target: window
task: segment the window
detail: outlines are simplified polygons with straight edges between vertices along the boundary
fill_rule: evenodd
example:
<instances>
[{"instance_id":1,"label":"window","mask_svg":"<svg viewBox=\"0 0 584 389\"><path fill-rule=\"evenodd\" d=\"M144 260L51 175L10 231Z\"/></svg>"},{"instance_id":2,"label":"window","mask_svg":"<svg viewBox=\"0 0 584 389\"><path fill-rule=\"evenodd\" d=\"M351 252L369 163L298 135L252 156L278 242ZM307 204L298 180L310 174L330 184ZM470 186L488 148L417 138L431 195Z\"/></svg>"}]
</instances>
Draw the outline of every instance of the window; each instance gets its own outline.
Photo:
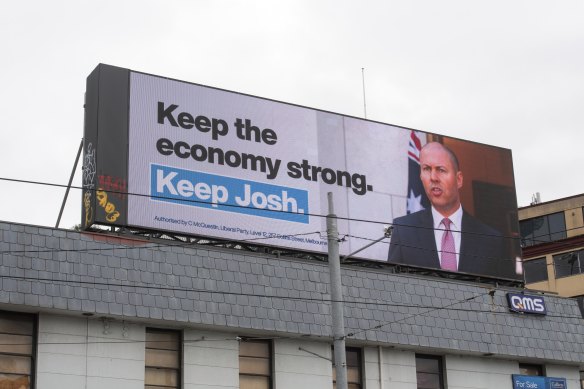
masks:
<instances>
[{"instance_id":1,"label":"window","mask_svg":"<svg viewBox=\"0 0 584 389\"><path fill-rule=\"evenodd\" d=\"M530 246L542 243L560 240L567 237L564 212L556 213L526 220L520 221L520 226L521 242L523 246Z\"/></svg>"},{"instance_id":2,"label":"window","mask_svg":"<svg viewBox=\"0 0 584 389\"><path fill-rule=\"evenodd\" d=\"M419 389L444 389L443 377L442 358L438 356L422 355L416 354L416 365L417 387Z\"/></svg>"},{"instance_id":3,"label":"window","mask_svg":"<svg viewBox=\"0 0 584 389\"><path fill-rule=\"evenodd\" d=\"M361 375L362 377L361 368L362 365L361 360L361 349L349 347L350 348L346 348L347 379L348 385L348 389L362 389L362 384ZM333 353L333 388L336 389L336 370L334 360L334 351Z\"/></svg>"},{"instance_id":4,"label":"window","mask_svg":"<svg viewBox=\"0 0 584 389\"><path fill-rule=\"evenodd\" d=\"M181 333L177 331L154 329L146 328L146 335L145 364L145 389L180 388L181 378L181 368L182 363L181 356L182 351L181 346L182 341L181 337Z\"/></svg>"},{"instance_id":5,"label":"window","mask_svg":"<svg viewBox=\"0 0 584 389\"><path fill-rule=\"evenodd\" d=\"M525 283L531 283L548 280L547 265L545 256L544 258L541 258L529 260L523 262L525 277Z\"/></svg>"},{"instance_id":6,"label":"window","mask_svg":"<svg viewBox=\"0 0 584 389\"><path fill-rule=\"evenodd\" d=\"M543 366L541 365L535 364L531 364L519 363L519 371L521 375L536 376L544 376L543 371Z\"/></svg>"},{"instance_id":7,"label":"window","mask_svg":"<svg viewBox=\"0 0 584 389\"><path fill-rule=\"evenodd\" d=\"M35 332L35 316L25 314L6 312L0 311L0 388L28 389L33 387L33 379Z\"/></svg>"},{"instance_id":8,"label":"window","mask_svg":"<svg viewBox=\"0 0 584 389\"><path fill-rule=\"evenodd\" d=\"M239 389L270 389L272 386L272 363L271 359L272 351L271 342L266 340L255 340L251 339L241 341L239 345Z\"/></svg>"},{"instance_id":9,"label":"window","mask_svg":"<svg viewBox=\"0 0 584 389\"><path fill-rule=\"evenodd\" d=\"M584 273L584 249L579 251L565 253L553 256L556 278L566 277L569 276Z\"/></svg>"},{"instance_id":10,"label":"window","mask_svg":"<svg viewBox=\"0 0 584 389\"><path fill-rule=\"evenodd\" d=\"M584 371L580 371L580 381L581 389L584 389Z\"/></svg>"}]
</instances>

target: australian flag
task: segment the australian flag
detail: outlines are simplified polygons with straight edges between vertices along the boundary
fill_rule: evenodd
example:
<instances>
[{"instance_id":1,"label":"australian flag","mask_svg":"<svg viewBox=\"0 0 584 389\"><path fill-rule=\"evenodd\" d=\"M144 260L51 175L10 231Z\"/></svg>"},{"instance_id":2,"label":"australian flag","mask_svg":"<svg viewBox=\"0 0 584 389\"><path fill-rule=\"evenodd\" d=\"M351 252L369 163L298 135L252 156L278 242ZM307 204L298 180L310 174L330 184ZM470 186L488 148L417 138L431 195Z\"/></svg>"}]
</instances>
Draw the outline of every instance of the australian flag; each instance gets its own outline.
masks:
<instances>
[{"instance_id":1,"label":"australian flag","mask_svg":"<svg viewBox=\"0 0 584 389\"><path fill-rule=\"evenodd\" d=\"M413 213L430 207L429 201L425 193L420 177L420 163L419 159L422 146L420 139L424 134L411 130L408 150L408 187L407 191L408 195L407 202L407 214Z\"/></svg>"}]
</instances>

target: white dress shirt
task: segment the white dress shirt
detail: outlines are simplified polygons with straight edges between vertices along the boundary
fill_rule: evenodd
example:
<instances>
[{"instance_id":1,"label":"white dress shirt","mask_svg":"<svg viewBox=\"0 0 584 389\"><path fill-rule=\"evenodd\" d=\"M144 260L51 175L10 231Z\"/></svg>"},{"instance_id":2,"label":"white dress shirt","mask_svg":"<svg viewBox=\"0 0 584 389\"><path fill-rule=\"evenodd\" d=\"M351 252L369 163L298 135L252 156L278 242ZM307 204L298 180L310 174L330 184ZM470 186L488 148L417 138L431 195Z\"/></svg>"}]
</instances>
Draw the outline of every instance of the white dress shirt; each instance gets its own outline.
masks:
<instances>
[{"instance_id":1,"label":"white dress shirt","mask_svg":"<svg viewBox=\"0 0 584 389\"><path fill-rule=\"evenodd\" d=\"M461 240L461 227L463 211L460 205L459 208L451 215L448 218L451 222L450 228L452 232L455 246L457 268L459 267L459 263ZM433 206L431 207L433 219L434 231L439 260L441 258L442 246L442 238L445 231L445 227L442 221L444 218Z\"/></svg>"}]
</instances>

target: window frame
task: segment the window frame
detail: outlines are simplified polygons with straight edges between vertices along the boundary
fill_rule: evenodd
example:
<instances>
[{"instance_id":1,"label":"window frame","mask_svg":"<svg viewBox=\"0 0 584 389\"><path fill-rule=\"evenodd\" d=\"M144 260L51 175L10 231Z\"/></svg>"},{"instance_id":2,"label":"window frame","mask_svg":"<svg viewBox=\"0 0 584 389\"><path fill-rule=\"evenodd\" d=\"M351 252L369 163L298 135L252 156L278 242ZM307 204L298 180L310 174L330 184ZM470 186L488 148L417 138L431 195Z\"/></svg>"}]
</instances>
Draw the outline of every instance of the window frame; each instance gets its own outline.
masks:
<instances>
[{"instance_id":1,"label":"window frame","mask_svg":"<svg viewBox=\"0 0 584 389\"><path fill-rule=\"evenodd\" d=\"M540 257L538 258L529 259L523 261L524 278L525 284L529 284L538 282L549 281L549 276L547 264L547 257ZM530 265L534 266L539 265L539 261L543 261L543 265L545 272L545 278L541 279L538 278L534 280L532 279L528 279L529 269Z\"/></svg>"},{"instance_id":2,"label":"window frame","mask_svg":"<svg viewBox=\"0 0 584 389\"><path fill-rule=\"evenodd\" d=\"M544 365L539 364L527 363L519 363L519 372L521 375L534 376L539 376L546 377ZM529 370L533 370L537 374L530 374Z\"/></svg>"},{"instance_id":3,"label":"window frame","mask_svg":"<svg viewBox=\"0 0 584 389\"><path fill-rule=\"evenodd\" d=\"M345 353L347 364L347 382L348 386L351 384L356 385L358 389L363 389L363 378L364 374L363 357L363 352L362 348L356 347L345 347ZM359 382L353 382L349 381L349 367L358 367L358 374ZM336 373L334 355L334 349L335 348L331 347L332 354L331 363L332 368L333 388L336 388ZM349 352L355 353L357 358L358 362L357 366L349 365L349 359L347 356Z\"/></svg>"},{"instance_id":4,"label":"window frame","mask_svg":"<svg viewBox=\"0 0 584 389\"><path fill-rule=\"evenodd\" d=\"M183 333L181 330L160 328L156 327L145 327L145 359L144 363L145 373L147 368L152 368L168 370L177 370L177 384L176 389L183 389L183 378L184 373L183 364L183 356L184 350L183 343ZM176 351L178 359L177 367L176 369L165 367L161 367L151 366L146 364L146 354L148 351L148 349L159 350L159 349L148 348L148 342L146 338L148 333L159 333L176 334L178 339L177 340L177 349ZM144 387L146 388L147 384L146 381L146 374L144 380ZM170 386L167 388L171 388Z\"/></svg>"},{"instance_id":5,"label":"window frame","mask_svg":"<svg viewBox=\"0 0 584 389\"><path fill-rule=\"evenodd\" d=\"M554 266L555 276L556 279L579 275L584 273L584 249L579 250L571 251L553 255L552 257ZM570 266L569 274L563 274L567 272L557 270ZM574 263L570 264L571 257L575 254L575 258Z\"/></svg>"},{"instance_id":6,"label":"window frame","mask_svg":"<svg viewBox=\"0 0 584 389\"><path fill-rule=\"evenodd\" d=\"M268 377L268 389L274 389L274 346L273 341L265 339L246 338L242 338L239 343L238 353L239 383L239 387L241 387L241 376L254 377ZM261 374L248 373L246 372L242 373L241 368L241 358L255 358L259 359L262 358L268 360L269 371L269 375ZM251 343L266 344L268 347L268 353L267 358L248 355L242 355L241 348L241 343Z\"/></svg>"},{"instance_id":7,"label":"window frame","mask_svg":"<svg viewBox=\"0 0 584 389\"><path fill-rule=\"evenodd\" d=\"M522 220L519 221L520 229L520 237L522 246L527 247L561 240L567 238L566 216L564 211L560 211L531 218ZM529 223L533 223L540 218L543 222L539 229L545 227L546 233L534 236L535 228L532 227L529 234L524 234L524 230ZM551 231L550 226L557 223L560 217L564 227L560 230ZM550 223L550 219L554 219L551 225ZM557 216L558 220L554 220Z\"/></svg>"},{"instance_id":8,"label":"window frame","mask_svg":"<svg viewBox=\"0 0 584 389\"><path fill-rule=\"evenodd\" d=\"M416 385L417 389L445 389L446 385L445 380L445 364L444 357L440 355L421 354L415 353L416 369ZM420 387L418 380L418 373L435 374L439 377L438 378L439 388L430 388ZM428 372L419 370L419 366L418 361L420 359L438 361L438 372Z\"/></svg>"},{"instance_id":9,"label":"window frame","mask_svg":"<svg viewBox=\"0 0 584 389\"><path fill-rule=\"evenodd\" d=\"M31 338L31 348L30 355L6 352L0 352L0 356L2 355L22 357L30 359L30 374L26 375L29 377L29 389L33 389L36 388L37 353L38 351L38 315L29 313L1 310L0 311L0 317L9 316L30 319L32 327L30 336ZM15 335L22 336L22 334L12 334ZM23 376L26 374L18 374ZM9 334L7 331L5 334Z\"/></svg>"}]
</instances>

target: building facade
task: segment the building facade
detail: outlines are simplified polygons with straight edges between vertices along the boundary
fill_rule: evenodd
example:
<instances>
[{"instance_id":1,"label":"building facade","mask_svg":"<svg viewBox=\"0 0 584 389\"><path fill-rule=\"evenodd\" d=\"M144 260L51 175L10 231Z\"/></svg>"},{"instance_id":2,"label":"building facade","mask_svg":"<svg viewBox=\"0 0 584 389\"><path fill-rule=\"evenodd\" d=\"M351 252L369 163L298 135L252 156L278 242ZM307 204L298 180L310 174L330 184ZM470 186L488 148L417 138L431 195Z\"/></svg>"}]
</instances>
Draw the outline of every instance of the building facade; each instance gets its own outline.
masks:
<instances>
[{"instance_id":1,"label":"building facade","mask_svg":"<svg viewBox=\"0 0 584 389\"><path fill-rule=\"evenodd\" d=\"M519 215L526 287L538 290L553 292L566 297L584 297L584 194L519 208Z\"/></svg>"},{"instance_id":2,"label":"building facade","mask_svg":"<svg viewBox=\"0 0 584 389\"><path fill-rule=\"evenodd\" d=\"M328 264L324 263L200 245L197 246L0 222L0 246L2 251L0 301L0 388L186 388L190 389L261 388L285 389L310 388L333 388L330 290ZM581 310L574 299L544 294L547 315L520 314L509 310L506 294L523 290L420 275L394 274L390 268L368 269L343 265L342 274L349 388L381 389L450 388L513 388L512 374L538 375L565 378L568 388L579 388L579 375L584 359L584 329Z\"/></svg>"}]
</instances>

